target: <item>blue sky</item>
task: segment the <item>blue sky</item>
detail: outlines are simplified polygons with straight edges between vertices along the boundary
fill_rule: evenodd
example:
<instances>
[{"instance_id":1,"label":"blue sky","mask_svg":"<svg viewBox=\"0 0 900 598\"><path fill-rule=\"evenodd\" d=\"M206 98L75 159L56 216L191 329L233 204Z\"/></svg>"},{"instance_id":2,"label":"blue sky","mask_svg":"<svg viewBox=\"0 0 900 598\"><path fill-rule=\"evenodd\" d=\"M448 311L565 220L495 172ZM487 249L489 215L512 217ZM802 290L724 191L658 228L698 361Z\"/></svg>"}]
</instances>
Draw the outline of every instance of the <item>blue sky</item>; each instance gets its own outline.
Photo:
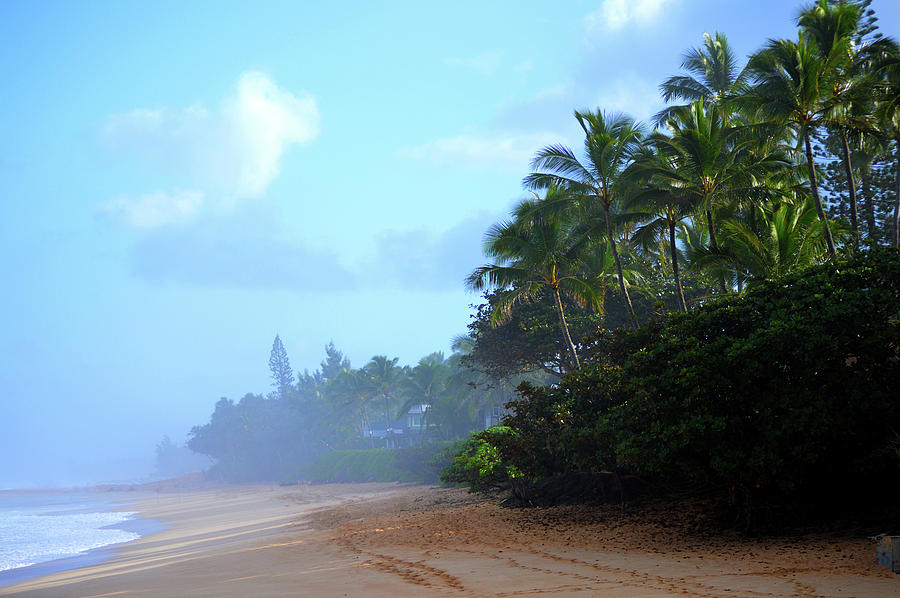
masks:
<instances>
[{"instance_id":1,"label":"blue sky","mask_svg":"<svg viewBox=\"0 0 900 598\"><path fill-rule=\"evenodd\" d=\"M520 183L534 151L549 143L579 144L573 109L603 107L645 119L660 107L656 85L677 71L682 52L700 43L703 32L723 31L742 57L772 37L792 36L798 3L775 0L599 0L562 2L266 2L242 3L211 2L7 2L0 4L0 73L5 83L0 99L0 272L5 288L0 300L1 486L82 482L125 476L127 468L148 470L154 444L166 433L181 442L192 425L205 423L217 398L269 390L267 360L273 337L280 333L295 369L315 369L331 340L359 367L375 354L397 355L404 364L449 346L450 337L464 331L475 296L464 292L461 279L480 263L480 237L522 194ZM900 8L894 1L875 0L883 32L897 37Z\"/></svg>"}]
</instances>

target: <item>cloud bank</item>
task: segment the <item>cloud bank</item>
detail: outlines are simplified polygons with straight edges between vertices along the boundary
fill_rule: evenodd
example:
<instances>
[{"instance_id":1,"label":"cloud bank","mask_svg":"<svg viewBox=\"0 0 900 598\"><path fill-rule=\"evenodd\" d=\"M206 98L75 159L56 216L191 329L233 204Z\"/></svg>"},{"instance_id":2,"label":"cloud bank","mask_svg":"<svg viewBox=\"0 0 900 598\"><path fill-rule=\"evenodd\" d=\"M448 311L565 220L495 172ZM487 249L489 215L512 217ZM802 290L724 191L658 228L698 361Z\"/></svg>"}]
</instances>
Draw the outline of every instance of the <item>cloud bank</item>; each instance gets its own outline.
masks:
<instances>
[{"instance_id":1,"label":"cloud bank","mask_svg":"<svg viewBox=\"0 0 900 598\"><path fill-rule=\"evenodd\" d=\"M151 282L185 284L225 288L256 290L260 289L302 292L324 292L349 290L358 287L357 275L345 268L333 252L307 248L301 244L281 236L254 230L243 230L236 223L224 231L218 226L165 229L153 231L138 241L132 250L131 262L134 273Z\"/></svg>"},{"instance_id":2,"label":"cloud bank","mask_svg":"<svg viewBox=\"0 0 900 598\"><path fill-rule=\"evenodd\" d=\"M315 99L306 92L294 93L282 89L265 73L250 71L242 74L231 93L212 111L199 104L184 108L137 109L108 117L103 127L102 136L106 145L115 153L131 157L180 183L181 191L157 191L137 196L122 195L101 205L101 210L123 223L140 228L160 227L189 220L211 201L225 203L262 196L279 173L283 154L291 146L309 143L319 135L320 115Z\"/></svg>"},{"instance_id":3,"label":"cloud bank","mask_svg":"<svg viewBox=\"0 0 900 598\"><path fill-rule=\"evenodd\" d=\"M666 7L672 4L677 0L604 0L598 9L588 14L584 20L585 27L589 36L606 33L619 31L629 25L645 26L656 21Z\"/></svg>"},{"instance_id":4,"label":"cloud bank","mask_svg":"<svg viewBox=\"0 0 900 598\"><path fill-rule=\"evenodd\" d=\"M362 264L360 277L363 285L378 288L391 288L438 291L461 289L466 276L485 261L482 252L484 234L491 225L499 219L499 214L482 211L437 234L426 230L394 231L384 234L379 238L375 258L371 264Z\"/></svg>"},{"instance_id":5,"label":"cloud bank","mask_svg":"<svg viewBox=\"0 0 900 598\"><path fill-rule=\"evenodd\" d=\"M122 224L139 229L152 229L179 223L189 220L195 215L203 204L205 199L204 193L199 191L176 191L171 193L155 192L135 197L122 195L100 205L100 210Z\"/></svg>"}]
</instances>

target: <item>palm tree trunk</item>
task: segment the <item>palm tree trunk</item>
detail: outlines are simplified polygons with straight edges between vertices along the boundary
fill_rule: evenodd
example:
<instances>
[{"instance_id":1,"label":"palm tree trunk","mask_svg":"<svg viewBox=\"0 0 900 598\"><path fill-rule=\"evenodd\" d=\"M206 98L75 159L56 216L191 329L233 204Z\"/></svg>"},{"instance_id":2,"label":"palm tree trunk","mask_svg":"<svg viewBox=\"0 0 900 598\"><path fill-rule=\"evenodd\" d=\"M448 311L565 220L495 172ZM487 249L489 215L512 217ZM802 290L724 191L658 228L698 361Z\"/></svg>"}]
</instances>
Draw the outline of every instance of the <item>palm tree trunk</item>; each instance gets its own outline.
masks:
<instances>
[{"instance_id":1,"label":"palm tree trunk","mask_svg":"<svg viewBox=\"0 0 900 598\"><path fill-rule=\"evenodd\" d=\"M716 240L714 220L710 209L705 210L710 239L710 247L713 252L718 252L718 245ZM719 279L720 292L723 294L727 293L727 289L724 278Z\"/></svg>"},{"instance_id":2,"label":"palm tree trunk","mask_svg":"<svg viewBox=\"0 0 900 598\"><path fill-rule=\"evenodd\" d=\"M900 136L896 136L895 140L897 147L897 168L896 189L897 195L893 213L894 226L893 237L894 235L893 242L894 247L900 248Z\"/></svg>"},{"instance_id":3,"label":"palm tree trunk","mask_svg":"<svg viewBox=\"0 0 900 598\"><path fill-rule=\"evenodd\" d=\"M870 187L869 176L863 174L861 182L862 183L863 201L864 205L866 222L868 233L868 248L875 247L877 240L877 235L875 217L875 210Z\"/></svg>"},{"instance_id":4,"label":"palm tree trunk","mask_svg":"<svg viewBox=\"0 0 900 598\"><path fill-rule=\"evenodd\" d=\"M715 234L715 229L714 222L712 216L711 210L707 209L705 211L708 227L710 238L710 247L713 251L718 252L718 247Z\"/></svg>"},{"instance_id":5,"label":"palm tree trunk","mask_svg":"<svg viewBox=\"0 0 900 598\"><path fill-rule=\"evenodd\" d=\"M365 429L369 434L371 448L374 449L375 447L373 433L369 420L367 408L364 404L363 409L363 413Z\"/></svg>"},{"instance_id":6,"label":"palm tree trunk","mask_svg":"<svg viewBox=\"0 0 900 598\"><path fill-rule=\"evenodd\" d=\"M827 247L830 257L834 257L836 253L833 239L828 222L827 218L823 209L821 200L818 189L810 137L808 129L803 131L807 160L810 185L819 219L823 222Z\"/></svg>"},{"instance_id":7,"label":"palm tree trunk","mask_svg":"<svg viewBox=\"0 0 900 598\"><path fill-rule=\"evenodd\" d=\"M849 147L845 132L842 130L840 134L842 145L844 167L848 185L849 193L851 223L854 234L854 246L858 249L859 240L858 229L857 196L850 155Z\"/></svg>"},{"instance_id":8,"label":"palm tree trunk","mask_svg":"<svg viewBox=\"0 0 900 598\"><path fill-rule=\"evenodd\" d=\"M674 221L669 220L669 230L670 248L672 259L672 265L678 296L680 303L680 307L683 312L687 312L680 276L678 261L676 244L675 225Z\"/></svg>"},{"instance_id":9,"label":"palm tree trunk","mask_svg":"<svg viewBox=\"0 0 900 598\"><path fill-rule=\"evenodd\" d=\"M392 448L391 443L391 438L392 432L390 420L389 410L388 395L384 393L385 409L385 420L386 424L385 433L385 448Z\"/></svg>"},{"instance_id":10,"label":"palm tree trunk","mask_svg":"<svg viewBox=\"0 0 900 598\"><path fill-rule=\"evenodd\" d=\"M566 322L564 311L558 288L553 288L554 295L562 329L565 341L572 356L575 364L576 369L580 369L580 362Z\"/></svg>"},{"instance_id":11,"label":"palm tree trunk","mask_svg":"<svg viewBox=\"0 0 900 598\"><path fill-rule=\"evenodd\" d=\"M605 203L604 208L608 242L609 242L611 247L615 261L620 289L626 302L626 306L634 328L637 328L637 322L631 300L625 285L623 272L619 255L613 234L611 222L609 205Z\"/></svg>"}]
</instances>

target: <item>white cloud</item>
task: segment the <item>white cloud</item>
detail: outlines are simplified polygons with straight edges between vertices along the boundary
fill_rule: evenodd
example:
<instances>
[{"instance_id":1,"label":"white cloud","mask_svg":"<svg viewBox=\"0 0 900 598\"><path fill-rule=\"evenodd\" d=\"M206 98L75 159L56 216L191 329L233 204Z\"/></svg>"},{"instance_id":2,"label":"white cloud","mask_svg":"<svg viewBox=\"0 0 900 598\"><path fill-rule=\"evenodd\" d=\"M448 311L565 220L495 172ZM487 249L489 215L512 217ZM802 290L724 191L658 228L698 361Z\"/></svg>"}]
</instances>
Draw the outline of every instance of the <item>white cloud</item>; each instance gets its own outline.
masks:
<instances>
[{"instance_id":1,"label":"white cloud","mask_svg":"<svg viewBox=\"0 0 900 598\"><path fill-rule=\"evenodd\" d=\"M603 33L619 31L629 24L644 26L657 20L665 7L676 2L678 0L603 0L600 8L588 14L584 20L587 31L590 36Z\"/></svg>"},{"instance_id":2,"label":"white cloud","mask_svg":"<svg viewBox=\"0 0 900 598\"><path fill-rule=\"evenodd\" d=\"M240 76L234 89L214 111L198 104L184 108L138 109L110 116L103 127L103 139L113 151L132 156L156 169L160 176L176 180L183 187L202 190L207 199L228 202L238 199L262 196L279 173L283 154L290 146L309 143L319 135L320 114L314 98L306 93L292 93L282 89L265 73L250 71ZM203 201L185 201L185 194L156 192L137 198L117 198L103 207L103 211L121 214L124 221L149 228L154 221L158 227L181 219L199 208ZM133 217L124 215L129 206L136 211ZM171 219L164 216L165 209L172 210Z\"/></svg>"},{"instance_id":3,"label":"white cloud","mask_svg":"<svg viewBox=\"0 0 900 598\"><path fill-rule=\"evenodd\" d=\"M174 224L180 224L192 219L204 202L204 193L197 191L177 191L171 194L160 192L155 192L136 197L120 196L101 205L99 210L127 225L141 229L152 229Z\"/></svg>"},{"instance_id":4,"label":"white cloud","mask_svg":"<svg viewBox=\"0 0 900 598\"><path fill-rule=\"evenodd\" d=\"M231 148L238 157L237 191L239 195L258 196L263 194L269 185L279 173L281 156L288 145L308 143L318 136L320 115L314 99L307 94L295 95L281 89L263 73L251 72L242 75L238 83L236 96L228 99L223 110L223 117L233 141Z\"/></svg>"},{"instance_id":5,"label":"white cloud","mask_svg":"<svg viewBox=\"0 0 900 598\"><path fill-rule=\"evenodd\" d=\"M456 68L461 68L473 70L483 75L490 75L497 71L502 62L503 54L499 52L490 52L469 58L462 58L454 57L445 59L444 63L448 66Z\"/></svg>"},{"instance_id":6,"label":"white cloud","mask_svg":"<svg viewBox=\"0 0 900 598\"><path fill-rule=\"evenodd\" d=\"M479 136L465 134L437 140L412 148L402 150L398 153L403 157L439 164L453 163L473 167L501 167L524 171L528 168L529 163L536 151L547 145L559 142L559 136L547 133L534 134Z\"/></svg>"}]
</instances>

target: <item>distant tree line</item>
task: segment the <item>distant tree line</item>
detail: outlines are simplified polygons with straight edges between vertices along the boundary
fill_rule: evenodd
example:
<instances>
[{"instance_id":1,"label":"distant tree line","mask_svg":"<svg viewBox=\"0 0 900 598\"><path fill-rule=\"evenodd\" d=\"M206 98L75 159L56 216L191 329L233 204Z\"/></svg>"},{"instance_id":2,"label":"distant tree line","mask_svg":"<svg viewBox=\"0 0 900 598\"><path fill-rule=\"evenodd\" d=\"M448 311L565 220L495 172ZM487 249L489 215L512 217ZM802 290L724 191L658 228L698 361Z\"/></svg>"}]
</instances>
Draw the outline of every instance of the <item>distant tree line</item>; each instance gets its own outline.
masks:
<instances>
[{"instance_id":1,"label":"distant tree line","mask_svg":"<svg viewBox=\"0 0 900 598\"><path fill-rule=\"evenodd\" d=\"M209 422L191 429L187 446L194 452L209 456L215 464L209 473L232 481L279 480L289 477L303 465L330 451L345 449L395 448L400 446L462 437L475 429L479 429L512 398L514 382L490 376L462 363L471 343L467 337L456 338L453 354L446 359L440 351L425 356L414 366L400 366L397 359L378 354L361 368L353 368L347 358L330 342L325 348L325 357L316 371L294 374L283 341L276 335L271 349L269 363L273 389L267 396L249 393L236 402L224 397L217 402ZM417 413L411 426L408 416L411 410Z\"/></svg>"}]
</instances>

